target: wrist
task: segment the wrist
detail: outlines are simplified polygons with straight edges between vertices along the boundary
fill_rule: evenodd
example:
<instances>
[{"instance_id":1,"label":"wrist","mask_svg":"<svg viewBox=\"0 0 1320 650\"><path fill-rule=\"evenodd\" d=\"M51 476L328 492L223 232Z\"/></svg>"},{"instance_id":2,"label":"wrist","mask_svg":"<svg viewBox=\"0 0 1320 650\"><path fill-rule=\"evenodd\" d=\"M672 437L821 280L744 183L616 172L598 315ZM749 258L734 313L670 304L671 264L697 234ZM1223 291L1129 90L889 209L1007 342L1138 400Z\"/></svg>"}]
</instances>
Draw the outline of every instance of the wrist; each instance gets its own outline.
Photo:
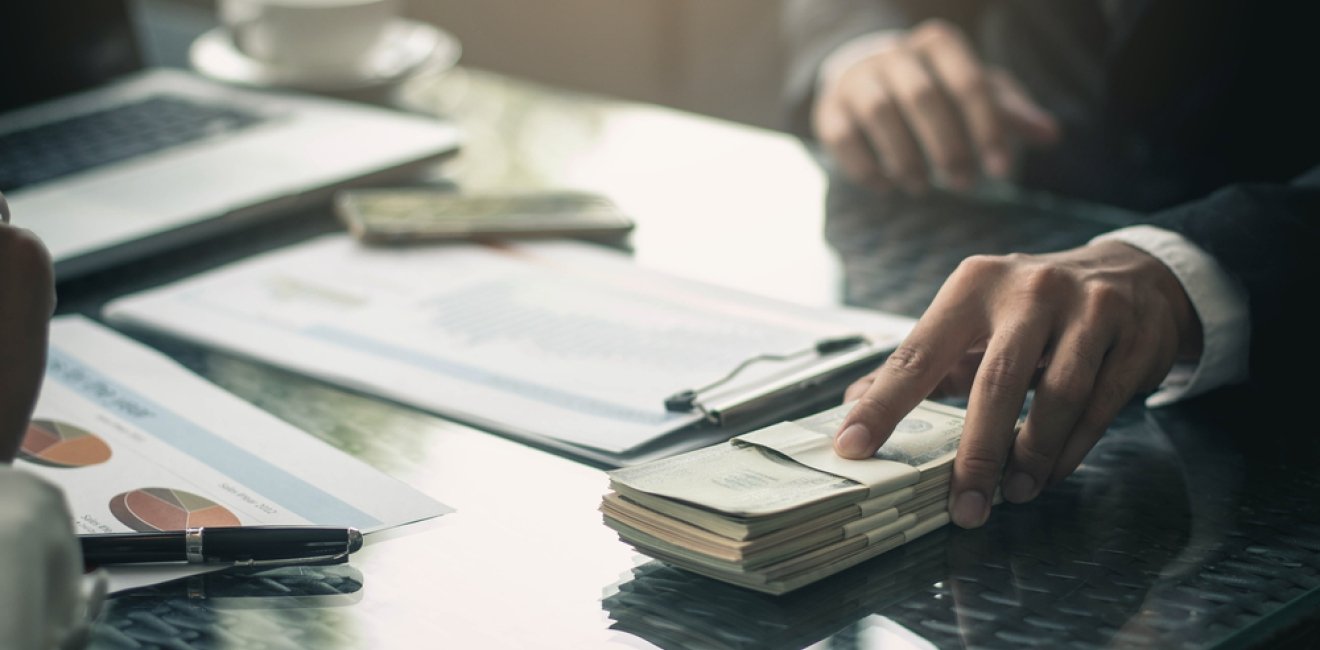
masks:
<instances>
[{"instance_id":1,"label":"wrist","mask_svg":"<svg viewBox=\"0 0 1320 650\"><path fill-rule=\"evenodd\" d=\"M1096 242L1091 246L1112 249L1114 254L1120 255L1131 263L1135 282L1149 282L1163 298L1172 319L1178 342L1176 360L1180 362L1196 362L1201 358L1204 344L1202 323L1190 296L1177 274L1159 258L1137 246L1116 239Z\"/></svg>"},{"instance_id":2,"label":"wrist","mask_svg":"<svg viewBox=\"0 0 1320 650\"><path fill-rule=\"evenodd\" d=\"M1178 337L1179 345L1176 360L1182 362L1195 362L1201 358L1204 345L1203 326L1189 295L1178 276L1160 260L1152 255L1133 247L1140 255L1148 259L1158 278L1157 286L1166 299L1171 309Z\"/></svg>"},{"instance_id":3,"label":"wrist","mask_svg":"<svg viewBox=\"0 0 1320 650\"><path fill-rule=\"evenodd\" d=\"M1151 406L1167 404L1225 385L1245 381L1250 375L1248 367L1251 330L1248 295L1242 285L1221 266L1215 258L1177 232L1151 225L1135 225L1105 233L1092 240L1092 244L1122 242L1153 256L1173 273L1180 283L1182 292L1191 303L1200 337L1183 335L1190 343L1179 347L1179 361L1195 360L1195 364L1183 363L1178 365L1193 367L1166 382L1158 393L1146 401ZM1162 284L1162 292L1169 296L1169 290Z\"/></svg>"}]
</instances>

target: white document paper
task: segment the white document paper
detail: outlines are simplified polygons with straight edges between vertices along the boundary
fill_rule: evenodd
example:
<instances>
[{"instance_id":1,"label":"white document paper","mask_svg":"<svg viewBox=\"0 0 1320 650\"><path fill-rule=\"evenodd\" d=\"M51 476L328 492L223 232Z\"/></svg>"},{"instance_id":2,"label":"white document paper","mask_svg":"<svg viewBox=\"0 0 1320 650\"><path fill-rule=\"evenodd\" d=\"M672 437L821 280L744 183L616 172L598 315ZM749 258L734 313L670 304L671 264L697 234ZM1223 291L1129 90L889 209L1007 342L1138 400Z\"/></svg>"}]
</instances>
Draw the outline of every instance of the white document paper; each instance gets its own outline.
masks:
<instances>
[{"instance_id":1,"label":"white document paper","mask_svg":"<svg viewBox=\"0 0 1320 650\"><path fill-rule=\"evenodd\" d=\"M752 355L797 352L826 337L863 333L877 346L892 349L911 327L911 319L861 310L808 308L639 269L625 254L580 242L552 241L491 246L470 244L400 248L369 248L336 233L109 304L105 314L112 322L162 331L502 432L621 454L699 420L696 414L666 412L664 398L676 392L709 384ZM821 360L810 356L790 362L753 365L733 383L750 386L769 377L801 372Z\"/></svg>"},{"instance_id":2,"label":"white document paper","mask_svg":"<svg viewBox=\"0 0 1320 650\"><path fill-rule=\"evenodd\" d=\"M77 533L148 532L202 526L249 525L313 525L354 527L369 533L450 513L448 507L198 377L165 356L80 316L53 319L46 375L32 421L14 465L60 485L67 498ZM112 590L158 582L198 571L184 566L110 567Z\"/></svg>"}]
</instances>

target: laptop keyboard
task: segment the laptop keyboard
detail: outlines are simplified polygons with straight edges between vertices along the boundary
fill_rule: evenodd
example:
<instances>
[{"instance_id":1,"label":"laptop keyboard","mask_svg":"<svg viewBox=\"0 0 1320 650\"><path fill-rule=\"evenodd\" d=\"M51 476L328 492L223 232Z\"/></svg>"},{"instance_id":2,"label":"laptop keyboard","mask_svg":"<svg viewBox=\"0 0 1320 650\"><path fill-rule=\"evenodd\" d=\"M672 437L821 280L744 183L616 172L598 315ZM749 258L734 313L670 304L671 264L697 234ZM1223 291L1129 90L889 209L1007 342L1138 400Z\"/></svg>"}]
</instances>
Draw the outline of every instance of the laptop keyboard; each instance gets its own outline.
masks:
<instances>
[{"instance_id":1,"label":"laptop keyboard","mask_svg":"<svg viewBox=\"0 0 1320 650\"><path fill-rule=\"evenodd\" d=\"M0 191L12 191L104 165L122 161L183 144L240 130L262 122L262 116L228 106L208 104L173 96L154 96L107 109L0 135Z\"/></svg>"}]
</instances>

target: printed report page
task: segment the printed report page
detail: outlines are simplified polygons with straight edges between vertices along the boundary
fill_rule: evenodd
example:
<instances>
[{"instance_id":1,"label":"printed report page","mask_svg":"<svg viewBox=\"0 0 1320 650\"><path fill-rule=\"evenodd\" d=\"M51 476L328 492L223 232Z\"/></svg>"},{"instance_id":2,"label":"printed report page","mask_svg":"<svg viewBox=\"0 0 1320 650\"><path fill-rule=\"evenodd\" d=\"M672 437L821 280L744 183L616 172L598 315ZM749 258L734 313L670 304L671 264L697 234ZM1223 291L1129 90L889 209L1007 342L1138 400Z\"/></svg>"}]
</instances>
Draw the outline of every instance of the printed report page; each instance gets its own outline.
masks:
<instances>
[{"instance_id":1,"label":"printed report page","mask_svg":"<svg viewBox=\"0 0 1320 650\"><path fill-rule=\"evenodd\" d=\"M211 526L289 525L305 524L354 527L368 533L445 514L451 510L442 504L209 383L156 352L82 317L60 317L53 320L46 376L34 415L14 465L44 477L63 489L78 533L149 532ZM155 582L152 571L137 572L137 578ZM116 567L111 574L130 575L134 570ZM114 588L134 586L118 579Z\"/></svg>"},{"instance_id":2,"label":"printed report page","mask_svg":"<svg viewBox=\"0 0 1320 650\"><path fill-rule=\"evenodd\" d=\"M331 235L112 303L105 312L112 322L153 328L494 429L620 453L699 420L698 414L666 412L664 397L717 380L750 356L802 351L821 338L865 333L876 346L893 347L910 328L910 319L859 310L809 308L646 271L618 252L574 241L535 242L495 246L466 244L400 248L366 248L345 235ZM757 364L739 374L735 383L752 385L776 374L798 372L821 361L811 356L782 363Z\"/></svg>"}]
</instances>

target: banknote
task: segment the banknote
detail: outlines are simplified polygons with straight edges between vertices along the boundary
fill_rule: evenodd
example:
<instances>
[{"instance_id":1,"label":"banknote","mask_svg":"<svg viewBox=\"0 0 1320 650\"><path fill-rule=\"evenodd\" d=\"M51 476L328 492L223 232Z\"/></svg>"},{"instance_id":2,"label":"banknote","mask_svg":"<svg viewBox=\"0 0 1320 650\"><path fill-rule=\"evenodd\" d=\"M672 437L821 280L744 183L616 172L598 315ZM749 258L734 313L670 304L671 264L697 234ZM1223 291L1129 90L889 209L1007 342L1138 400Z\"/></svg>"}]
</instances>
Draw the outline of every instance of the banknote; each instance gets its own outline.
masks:
<instances>
[{"instance_id":1,"label":"banknote","mask_svg":"<svg viewBox=\"0 0 1320 650\"><path fill-rule=\"evenodd\" d=\"M941 510L923 518L917 518L906 529L888 536L874 539L858 536L789 559L772 566L755 570L746 570L735 564L713 562L658 545L653 545L643 536L629 542L637 549L650 556L686 570L730 583L773 594L783 594L824 578L907 543L943 526L948 522L948 512Z\"/></svg>"},{"instance_id":2,"label":"banknote","mask_svg":"<svg viewBox=\"0 0 1320 650\"><path fill-rule=\"evenodd\" d=\"M765 427L716 446L610 472L610 488L600 507L604 522L639 551L691 571L769 593L785 593L908 542L948 522L947 502L953 462L962 431L965 411L930 401L919 404L896 428L875 457L856 461L838 457L831 442L853 405L849 403L794 421Z\"/></svg>"},{"instance_id":3,"label":"banknote","mask_svg":"<svg viewBox=\"0 0 1320 650\"><path fill-rule=\"evenodd\" d=\"M814 507L816 514L920 482L921 472L934 473L950 463L963 427L959 409L925 401L900 423L874 460L848 461L838 458L832 450L832 437L851 403L805 419L755 432L724 444L610 472L611 487L620 493L651 495L719 513L726 517L755 518Z\"/></svg>"},{"instance_id":4,"label":"banknote","mask_svg":"<svg viewBox=\"0 0 1320 650\"><path fill-rule=\"evenodd\" d=\"M898 423L890 436L876 453L874 458L897 462L920 468L951 461L962 434L965 410L931 401L925 401ZM841 405L795 421L796 425L831 438L838 432L845 418L856 402L849 402Z\"/></svg>"},{"instance_id":5,"label":"banknote","mask_svg":"<svg viewBox=\"0 0 1320 650\"><path fill-rule=\"evenodd\" d=\"M712 510L726 516L741 517L756 517L797 510L814 504L829 509L846 502L865 499L867 488L853 480L825 473L802 465L773 451L758 446L724 443L715 446L648 463L612 471L610 475L611 487L619 492L652 495Z\"/></svg>"},{"instance_id":6,"label":"banknote","mask_svg":"<svg viewBox=\"0 0 1320 650\"><path fill-rule=\"evenodd\" d=\"M891 526L905 515L937 505L942 505L947 499L947 490L925 490L906 501L889 508L863 516L856 508L847 508L847 515L825 524L820 517L752 539L736 540L721 536L687 522L652 511L615 494L607 495L601 506L607 525L622 524L628 531L615 529L622 533L634 531L642 532L667 546L716 559L736 563L748 569L769 564L850 537Z\"/></svg>"}]
</instances>

